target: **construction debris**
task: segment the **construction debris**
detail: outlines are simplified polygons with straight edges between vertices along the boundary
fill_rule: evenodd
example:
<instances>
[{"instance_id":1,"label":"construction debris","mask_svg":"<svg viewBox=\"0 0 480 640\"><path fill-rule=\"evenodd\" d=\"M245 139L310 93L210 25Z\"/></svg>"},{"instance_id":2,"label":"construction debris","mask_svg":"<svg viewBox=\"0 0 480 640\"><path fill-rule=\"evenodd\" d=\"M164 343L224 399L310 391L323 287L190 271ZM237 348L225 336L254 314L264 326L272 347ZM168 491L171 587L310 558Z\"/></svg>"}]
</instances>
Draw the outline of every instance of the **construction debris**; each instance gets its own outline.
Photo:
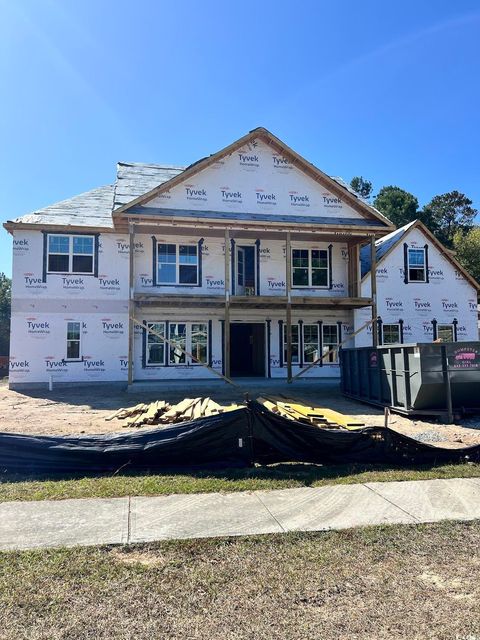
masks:
<instances>
[{"instance_id":1,"label":"construction debris","mask_svg":"<svg viewBox=\"0 0 480 640\"><path fill-rule=\"evenodd\" d=\"M106 420L126 420L122 427L140 427L146 425L169 425L197 419L203 417L207 417L234 410L245 407L242 405L233 404L228 406L223 406L217 403L209 397L203 398L199 397L197 398L186 398L174 406L164 401L156 401L145 404L141 403L129 408L122 408L106 418Z\"/></svg>"},{"instance_id":2,"label":"construction debris","mask_svg":"<svg viewBox=\"0 0 480 640\"><path fill-rule=\"evenodd\" d=\"M275 398L258 397L257 401L271 411L287 419L308 424L313 424L319 427L330 429L343 429L352 430L362 428L366 425L352 417L330 409L325 408L308 406L297 401L282 400Z\"/></svg>"}]
</instances>

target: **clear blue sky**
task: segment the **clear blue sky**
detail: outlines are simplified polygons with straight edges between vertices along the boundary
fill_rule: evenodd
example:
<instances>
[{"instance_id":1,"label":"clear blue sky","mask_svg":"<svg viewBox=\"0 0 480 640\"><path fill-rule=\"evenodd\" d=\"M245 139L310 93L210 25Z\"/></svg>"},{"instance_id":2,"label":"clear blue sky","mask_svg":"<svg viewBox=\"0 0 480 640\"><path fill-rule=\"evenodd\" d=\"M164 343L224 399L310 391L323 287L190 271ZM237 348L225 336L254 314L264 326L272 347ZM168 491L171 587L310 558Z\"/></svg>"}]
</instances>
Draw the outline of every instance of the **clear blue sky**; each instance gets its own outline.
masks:
<instances>
[{"instance_id":1,"label":"clear blue sky","mask_svg":"<svg viewBox=\"0 0 480 640\"><path fill-rule=\"evenodd\" d=\"M422 205L434 195L455 189L465 192L480 209L480 5L478 0L382 1L226 1L83 0L0 0L0 215L3 221L103 184L112 183L117 160L187 164L213 152L257 126L266 127L326 172L348 180L359 173L372 180L376 189L394 183L416 194ZM2 229L0 243L0 270L10 273L10 237Z\"/></svg>"}]
</instances>

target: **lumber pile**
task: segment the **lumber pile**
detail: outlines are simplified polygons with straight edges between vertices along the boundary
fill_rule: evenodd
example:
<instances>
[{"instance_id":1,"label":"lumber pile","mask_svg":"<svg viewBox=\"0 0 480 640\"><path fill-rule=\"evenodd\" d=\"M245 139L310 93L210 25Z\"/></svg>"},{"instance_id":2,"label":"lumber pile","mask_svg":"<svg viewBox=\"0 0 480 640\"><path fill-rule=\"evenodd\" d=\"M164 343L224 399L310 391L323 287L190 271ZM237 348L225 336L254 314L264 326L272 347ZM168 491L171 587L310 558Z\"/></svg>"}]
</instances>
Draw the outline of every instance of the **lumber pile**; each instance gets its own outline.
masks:
<instances>
[{"instance_id":1,"label":"lumber pile","mask_svg":"<svg viewBox=\"0 0 480 640\"><path fill-rule=\"evenodd\" d=\"M295 400L286 400L274 398L258 397L257 401L268 409L274 413L287 419L308 424L313 424L319 427L331 429L345 429L350 430L362 428L366 425L362 422L352 417L330 409L319 407L312 407Z\"/></svg>"},{"instance_id":2,"label":"lumber pile","mask_svg":"<svg viewBox=\"0 0 480 640\"><path fill-rule=\"evenodd\" d=\"M124 421L123 427L139 427L149 425L164 425L166 426L235 410L244 406L234 404L226 406L221 405L217 403L209 397L203 398L200 397L196 398L186 398L173 406L165 401L155 401L151 403L141 403L131 407L120 409L106 418L107 421L115 419Z\"/></svg>"}]
</instances>

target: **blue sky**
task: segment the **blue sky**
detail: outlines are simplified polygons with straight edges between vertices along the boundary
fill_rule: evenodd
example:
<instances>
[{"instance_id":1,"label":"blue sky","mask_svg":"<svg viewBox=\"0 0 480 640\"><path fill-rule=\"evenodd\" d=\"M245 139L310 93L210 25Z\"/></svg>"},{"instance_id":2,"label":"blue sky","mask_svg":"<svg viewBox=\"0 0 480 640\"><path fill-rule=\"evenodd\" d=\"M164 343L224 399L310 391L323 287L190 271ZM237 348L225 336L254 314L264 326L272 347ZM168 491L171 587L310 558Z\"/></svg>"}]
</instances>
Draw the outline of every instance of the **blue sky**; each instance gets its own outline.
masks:
<instances>
[{"instance_id":1,"label":"blue sky","mask_svg":"<svg viewBox=\"0 0 480 640\"><path fill-rule=\"evenodd\" d=\"M0 217L6 220L100 185L112 183L117 160L187 164L221 148L257 126L266 127L327 173L348 179L360 174L372 180L376 190L387 184L396 184L416 194L422 205L435 195L454 189L465 192L480 209L480 66L480 4L476 1L414 1L253 1L231 2L186 0L178 3L150 0L0 0ZM11 272L10 238L4 230L0 235L0 271Z\"/></svg>"}]
</instances>

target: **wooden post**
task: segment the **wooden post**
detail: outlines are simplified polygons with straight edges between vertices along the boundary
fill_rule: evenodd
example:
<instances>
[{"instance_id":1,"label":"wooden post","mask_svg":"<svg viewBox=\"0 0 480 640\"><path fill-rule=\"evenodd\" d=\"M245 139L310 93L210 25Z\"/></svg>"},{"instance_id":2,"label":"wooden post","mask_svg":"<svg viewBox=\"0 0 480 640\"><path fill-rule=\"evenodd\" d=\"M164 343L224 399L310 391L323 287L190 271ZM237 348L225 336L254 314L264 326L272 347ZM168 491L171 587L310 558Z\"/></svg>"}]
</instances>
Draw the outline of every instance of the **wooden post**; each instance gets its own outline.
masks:
<instances>
[{"instance_id":1,"label":"wooden post","mask_svg":"<svg viewBox=\"0 0 480 640\"><path fill-rule=\"evenodd\" d=\"M350 270L351 285L350 288L350 296L355 298L360 296L359 285L360 279L359 275L360 263L359 248L360 248L358 243L350 247L349 264L351 261Z\"/></svg>"},{"instance_id":2,"label":"wooden post","mask_svg":"<svg viewBox=\"0 0 480 640\"><path fill-rule=\"evenodd\" d=\"M231 285L230 281L231 265L231 258L230 235L229 230L225 229L225 297L224 320L224 375L228 378L230 378L230 291Z\"/></svg>"},{"instance_id":3,"label":"wooden post","mask_svg":"<svg viewBox=\"0 0 480 640\"><path fill-rule=\"evenodd\" d=\"M134 347L134 240L135 236L133 223L129 223L129 303L128 307L129 311L128 340L128 385L133 384L133 369Z\"/></svg>"},{"instance_id":4,"label":"wooden post","mask_svg":"<svg viewBox=\"0 0 480 640\"><path fill-rule=\"evenodd\" d=\"M371 278L371 287L372 309L372 330L373 346L378 346L378 326L376 321L378 313L377 310L377 293L376 270L376 257L375 236L372 236L370 242L371 264L371 268L370 272Z\"/></svg>"},{"instance_id":5,"label":"wooden post","mask_svg":"<svg viewBox=\"0 0 480 640\"><path fill-rule=\"evenodd\" d=\"M289 230L286 235L286 294L287 298L286 309L286 327L287 349L286 359L287 365L287 382L292 383L292 338L291 295L291 238ZM282 349L283 347L283 339L282 341Z\"/></svg>"}]
</instances>

